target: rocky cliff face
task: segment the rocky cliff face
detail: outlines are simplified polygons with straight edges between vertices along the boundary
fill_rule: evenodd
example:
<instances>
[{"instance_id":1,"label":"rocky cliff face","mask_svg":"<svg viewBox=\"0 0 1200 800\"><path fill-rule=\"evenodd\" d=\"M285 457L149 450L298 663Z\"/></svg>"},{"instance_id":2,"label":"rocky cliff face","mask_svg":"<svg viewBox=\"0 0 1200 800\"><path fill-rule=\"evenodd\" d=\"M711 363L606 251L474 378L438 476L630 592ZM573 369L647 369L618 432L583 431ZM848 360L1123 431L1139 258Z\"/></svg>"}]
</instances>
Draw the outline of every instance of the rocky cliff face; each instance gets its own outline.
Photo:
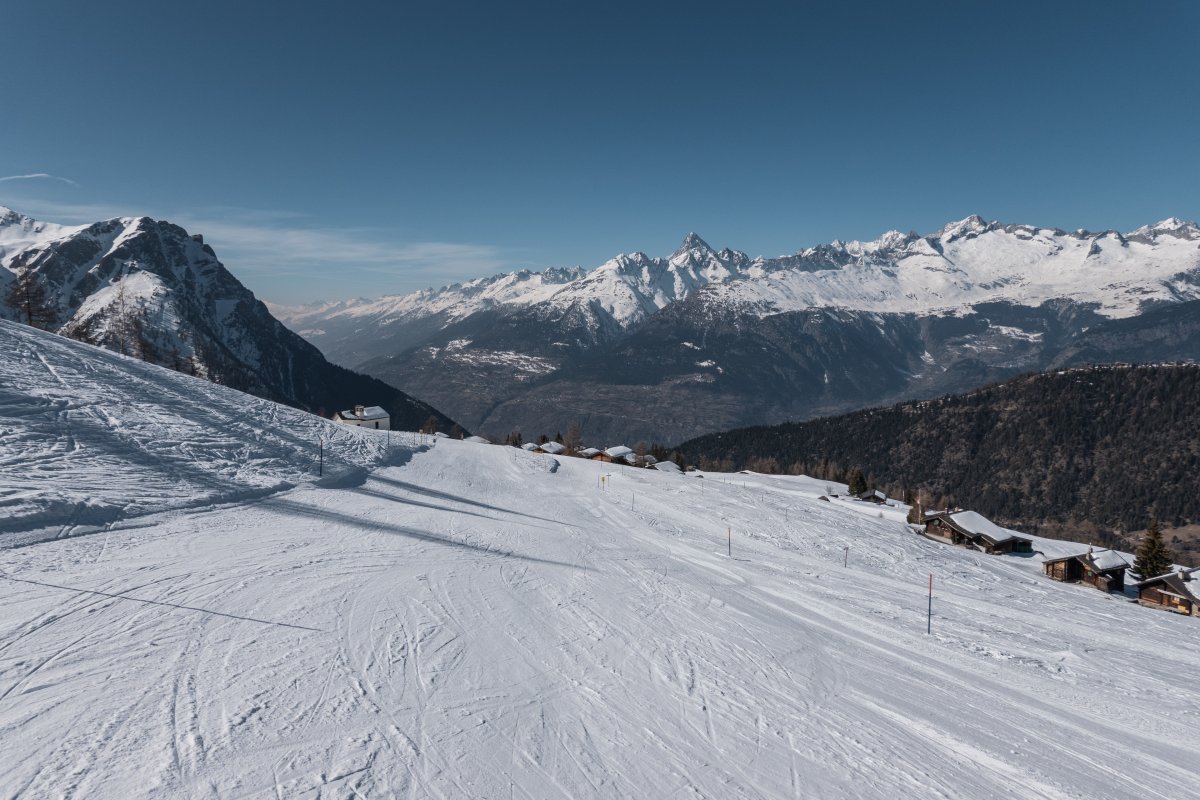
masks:
<instances>
[{"instance_id":1,"label":"rocky cliff face","mask_svg":"<svg viewBox=\"0 0 1200 800\"><path fill-rule=\"evenodd\" d=\"M50 328L69 336L310 411L332 411L362 403L382 405L392 411L394 424L415 429L433 415L447 428L452 422L427 405L378 380L329 363L317 349L281 324L220 262L212 248L177 225L144 217L115 219L73 228L43 223L0 208L0 293L22 278L37 283ZM1 313L21 322L18 311L7 307Z\"/></svg>"}]
</instances>

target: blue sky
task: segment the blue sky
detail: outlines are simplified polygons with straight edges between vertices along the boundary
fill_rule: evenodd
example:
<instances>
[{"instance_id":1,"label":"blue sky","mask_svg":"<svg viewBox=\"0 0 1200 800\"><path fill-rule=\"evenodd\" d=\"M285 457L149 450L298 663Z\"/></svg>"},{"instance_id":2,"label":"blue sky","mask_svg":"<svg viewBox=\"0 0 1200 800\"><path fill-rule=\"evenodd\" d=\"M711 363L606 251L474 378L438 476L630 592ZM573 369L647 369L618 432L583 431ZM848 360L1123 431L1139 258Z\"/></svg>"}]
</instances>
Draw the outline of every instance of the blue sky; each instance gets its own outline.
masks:
<instances>
[{"instance_id":1,"label":"blue sky","mask_svg":"<svg viewBox=\"0 0 1200 800\"><path fill-rule=\"evenodd\" d=\"M1178 0L1151 2L651 3L163 2L37 0L6 8L0 136L0 204L53 221L87 221L120 214L149 214L203 233L229 268L262 298L286 303L401 292L509 269L598 264L619 252L671 253L687 231L755 255L779 255L830 239L870 239L891 228L928 232L966 215L1071 228L1128 229L1169 216L1200 218L1200 103L1196 99L1200 3Z\"/></svg>"}]
</instances>

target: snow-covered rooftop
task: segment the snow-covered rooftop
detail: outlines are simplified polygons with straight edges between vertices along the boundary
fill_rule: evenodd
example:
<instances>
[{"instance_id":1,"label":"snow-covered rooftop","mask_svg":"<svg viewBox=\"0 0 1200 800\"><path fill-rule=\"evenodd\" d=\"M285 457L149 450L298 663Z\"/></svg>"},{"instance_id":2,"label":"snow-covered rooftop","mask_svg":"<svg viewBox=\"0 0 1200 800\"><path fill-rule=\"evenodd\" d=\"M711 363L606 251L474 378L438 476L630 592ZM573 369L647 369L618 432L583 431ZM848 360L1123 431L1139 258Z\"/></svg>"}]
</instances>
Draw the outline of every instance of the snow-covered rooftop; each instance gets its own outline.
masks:
<instances>
[{"instance_id":1,"label":"snow-covered rooftop","mask_svg":"<svg viewBox=\"0 0 1200 800\"><path fill-rule=\"evenodd\" d=\"M1019 532L1000 527L975 511L962 511L950 514L950 518L962 529L971 533L984 536L996 543L1004 542L1014 538L1028 538Z\"/></svg>"},{"instance_id":2,"label":"snow-covered rooftop","mask_svg":"<svg viewBox=\"0 0 1200 800\"><path fill-rule=\"evenodd\" d=\"M546 453L554 455L560 454L566 450L565 446L557 442L549 441L539 446Z\"/></svg>"},{"instance_id":3,"label":"snow-covered rooftop","mask_svg":"<svg viewBox=\"0 0 1200 800\"><path fill-rule=\"evenodd\" d=\"M1092 550L1087 556L1088 559L1096 569L1101 571L1124 567L1126 568L1130 565L1119 552L1109 549Z\"/></svg>"},{"instance_id":4,"label":"snow-covered rooftop","mask_svg":"<svg viewBox=\"0 0 1200 800\"><path fill-rule=\"evenodd\" d=\"M360 412L357 408L338 412L343 419L360 420L366 421L371 420L385 419L389 418L389 414L382 407L376 406L366 406Z\"/></svg>"},{"instance_id":5,"label":"snow-covered rooftop","mask_svg":"<svg viewBox=\"0 0 1200 800\"><path fill-rule=\"evenodd\" d=\"M612 458L619 459L624 458L633 453L633 449L622 445L607 448L604 452Z\"/></svg>"}]
</instances>

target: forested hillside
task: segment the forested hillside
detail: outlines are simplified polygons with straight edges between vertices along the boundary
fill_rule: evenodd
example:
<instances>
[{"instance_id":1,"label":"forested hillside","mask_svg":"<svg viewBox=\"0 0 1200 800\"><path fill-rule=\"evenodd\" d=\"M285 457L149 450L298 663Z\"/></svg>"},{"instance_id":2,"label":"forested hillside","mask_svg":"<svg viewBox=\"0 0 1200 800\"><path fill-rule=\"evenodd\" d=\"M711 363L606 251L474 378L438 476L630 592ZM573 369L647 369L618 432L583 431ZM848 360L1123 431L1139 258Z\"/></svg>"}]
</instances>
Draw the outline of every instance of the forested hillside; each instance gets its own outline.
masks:
<instances>
[{"instance_id":1,"label":"forested hillside","mask_svg":"<svg viewBox=\"0 0 1200 800\"><path fill-rule=\"evenodd\" d=\"M911 492L928 507L955 505L973 508L1001 523L1044 535L1079 535L1110 544L1143 530L1152 515L1171 529L1200 523L1200 365L1091 367L1024 376L966 394L792 424L742 429L693 439L680 447L692 462L705 466L776 472L801 472L829 479L844 479L855 466L863 469L869 483L897 493ZM1189 549L1187 529L1174 544L1181 553Z\"/></svg>"}]
</instances>

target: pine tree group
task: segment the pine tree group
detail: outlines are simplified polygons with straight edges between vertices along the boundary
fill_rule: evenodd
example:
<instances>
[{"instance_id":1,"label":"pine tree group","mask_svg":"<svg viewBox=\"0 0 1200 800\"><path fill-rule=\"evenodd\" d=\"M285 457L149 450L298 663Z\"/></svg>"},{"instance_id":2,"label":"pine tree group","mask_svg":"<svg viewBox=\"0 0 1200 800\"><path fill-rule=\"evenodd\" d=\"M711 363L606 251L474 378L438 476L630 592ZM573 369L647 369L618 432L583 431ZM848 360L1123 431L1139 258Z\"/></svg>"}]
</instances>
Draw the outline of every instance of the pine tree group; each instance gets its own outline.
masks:
<instances>
[{"instance_id":1,"label":"pine tree group","mask_svg":"<svg viewBox=\"0 0 1200 800\"><path fill-rule=\"evenodd\" d=\"M1171 570L1174 562L1174 555L1163 541L1158 521L1154 518L1150 523L1145 536L1137 551L1133 569L1142 581L1165 574Z\"/></svg>"}]
</instances>

